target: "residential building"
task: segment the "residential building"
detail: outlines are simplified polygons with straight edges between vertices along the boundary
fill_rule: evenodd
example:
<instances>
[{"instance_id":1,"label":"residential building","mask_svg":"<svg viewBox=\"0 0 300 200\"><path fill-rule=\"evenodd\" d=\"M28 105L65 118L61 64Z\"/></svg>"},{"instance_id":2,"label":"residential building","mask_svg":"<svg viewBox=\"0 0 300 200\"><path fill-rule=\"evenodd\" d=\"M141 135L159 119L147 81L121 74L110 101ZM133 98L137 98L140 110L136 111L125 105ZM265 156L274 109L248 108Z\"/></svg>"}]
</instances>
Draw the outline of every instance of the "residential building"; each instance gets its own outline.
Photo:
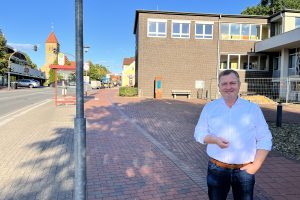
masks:
<instances>
[{"instance_id":1,"label":"residential building","mask_svg":"<svg viewBox=\"0 0 300 200\"><path fill-rule=\"evenodd\" d=\"M135 84L135 58L133 57L129 58L124 58L123 62L122 77L122 86L134 86Z\"/></svg>"},{"instance_id":2,"label":"residential building","mask_svg":"<svg viewBox=\"0 0 300 200\"><path fill-rule=\"evenodd\" d=\"M136 37L136 78L137 86L142 96L150 97L154 97L154 81L157 76L161 78L162 97L172 97L172 90L190 90L192 93L192 97L203 96L215 99L218 95L217 88L217 77L220 71L227 69L232 69L237 70L240 75L242 83L241 91L247 91L248 85L245 78L272 77L276 76L276 70L281 69L280 76L289 75L287 69L283 72L282 68L287 68L287 62L295 63L297 61L291 61L283 60L282 56L279 58L283 51L289 60L294 59L299 55L299 40L296 36L300 29L291 30L299 26L299 11L291 10L286 10L271 16L257 16L214 14L158 11L137 10L135 19L134 30ZM276 59L282 61L280 67L275 67ZM274 37L280 38L282 43L275 42ZM289 46L290 42L294 45Z\"/></svg>"}]
</instances>

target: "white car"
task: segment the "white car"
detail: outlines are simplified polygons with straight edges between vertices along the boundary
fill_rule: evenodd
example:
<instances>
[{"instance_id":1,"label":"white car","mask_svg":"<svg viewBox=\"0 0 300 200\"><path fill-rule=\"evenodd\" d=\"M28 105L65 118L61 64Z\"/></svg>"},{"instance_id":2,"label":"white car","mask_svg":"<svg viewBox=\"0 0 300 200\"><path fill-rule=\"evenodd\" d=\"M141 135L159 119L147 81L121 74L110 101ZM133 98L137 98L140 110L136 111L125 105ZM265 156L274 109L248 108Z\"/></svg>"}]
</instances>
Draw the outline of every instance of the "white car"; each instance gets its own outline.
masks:
<instances>
[{"instance_id":1,"label":"white car","mask_svg":"<svg viewBox=\"0 0 300 200\"><path fill-rule=\"evenodd\" d=\"M39 87L40 85L40 83L38 81L30 79L20 79L16 82L18 83L18 87L30 87L28 88Z\"/></svg>"}]
</instances>

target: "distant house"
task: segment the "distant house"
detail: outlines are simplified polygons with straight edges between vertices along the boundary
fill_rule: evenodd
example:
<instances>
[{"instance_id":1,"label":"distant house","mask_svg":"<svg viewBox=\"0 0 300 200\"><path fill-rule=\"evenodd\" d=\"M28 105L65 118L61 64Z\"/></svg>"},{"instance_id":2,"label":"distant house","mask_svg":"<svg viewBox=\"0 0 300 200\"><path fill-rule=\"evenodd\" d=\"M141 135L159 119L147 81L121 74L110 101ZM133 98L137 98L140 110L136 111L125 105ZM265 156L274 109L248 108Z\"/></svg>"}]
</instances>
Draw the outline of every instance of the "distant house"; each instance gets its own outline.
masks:
<instances>
[{"instance_id":1,"label":"distant house","mask_svg":"<svg viewBox=\"0 0 300 200\"><path fill-rule=\"evenodd\" d=\"M129 58L124 58L123 62L122 79L122 86L134 86L135 84L135 58L133 57Z\"/></svg>"},{"instance_id":2,"label":"distant house","mask_svg":"<svg viewBox=\"0 0 300 200\"><path fill-rule=\"evenodd\" d=\"M154 81L157 76L161 78L162 97L172 97L172 90L190 90L192 93L192 97L196 97L200 88L208 92L207 96L213 98L217 97L218 92L217 87L217 78L220 71L227 69L232 69L237 71L240 75L242 83L242 89L247 90L246 78L259 78L257 77L282 78L293 77L300 80L299 72L300 38L300 10L284 10L271 16L256 16L221 14L211 14L176 12L157 11L137 10L135 19L134 30L136 37L136 79L137 87L143 96L150 97L154 97Z\"/></svg>"}]
</instances>

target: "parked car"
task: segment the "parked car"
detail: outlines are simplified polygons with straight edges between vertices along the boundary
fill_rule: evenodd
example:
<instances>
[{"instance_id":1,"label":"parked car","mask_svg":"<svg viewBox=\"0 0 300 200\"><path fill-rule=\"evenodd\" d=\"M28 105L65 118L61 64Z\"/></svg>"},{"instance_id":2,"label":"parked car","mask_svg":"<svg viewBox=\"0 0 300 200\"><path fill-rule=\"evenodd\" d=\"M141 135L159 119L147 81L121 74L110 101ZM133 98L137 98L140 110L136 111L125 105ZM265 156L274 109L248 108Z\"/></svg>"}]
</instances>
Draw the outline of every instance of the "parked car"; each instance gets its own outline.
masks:
<instances>
[{"instance_id":1,"label":"parked car","mask_svg":"<svg viewBox=\"0 0 300 200\"><path fill-rule=\"evenodd\" d=\"M30 87L28 88L39 87L40 85L40 83L38 81L30 79L20 79L16 82L18 83L18 87Z\"/></svg>"}]
</instances>

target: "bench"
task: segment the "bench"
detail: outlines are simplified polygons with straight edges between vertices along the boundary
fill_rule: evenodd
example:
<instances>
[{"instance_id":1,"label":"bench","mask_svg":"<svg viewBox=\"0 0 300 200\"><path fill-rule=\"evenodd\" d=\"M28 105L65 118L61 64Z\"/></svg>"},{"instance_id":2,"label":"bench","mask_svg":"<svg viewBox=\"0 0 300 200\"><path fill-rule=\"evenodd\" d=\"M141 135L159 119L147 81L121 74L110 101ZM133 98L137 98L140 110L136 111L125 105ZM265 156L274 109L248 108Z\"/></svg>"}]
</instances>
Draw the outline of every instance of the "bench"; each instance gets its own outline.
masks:
<instances>
[{"instance_id":1,"label":"bench","mask_svg":"<svg viewBox=\"0 0 300 200\"><path fill-rule=\"evenodd\" d=\"M172 94L174 99L176 99L176 95L187 95L188 99L190 99L191 91L192 90L172 90Z\"/></svg>"}]
</instances>

